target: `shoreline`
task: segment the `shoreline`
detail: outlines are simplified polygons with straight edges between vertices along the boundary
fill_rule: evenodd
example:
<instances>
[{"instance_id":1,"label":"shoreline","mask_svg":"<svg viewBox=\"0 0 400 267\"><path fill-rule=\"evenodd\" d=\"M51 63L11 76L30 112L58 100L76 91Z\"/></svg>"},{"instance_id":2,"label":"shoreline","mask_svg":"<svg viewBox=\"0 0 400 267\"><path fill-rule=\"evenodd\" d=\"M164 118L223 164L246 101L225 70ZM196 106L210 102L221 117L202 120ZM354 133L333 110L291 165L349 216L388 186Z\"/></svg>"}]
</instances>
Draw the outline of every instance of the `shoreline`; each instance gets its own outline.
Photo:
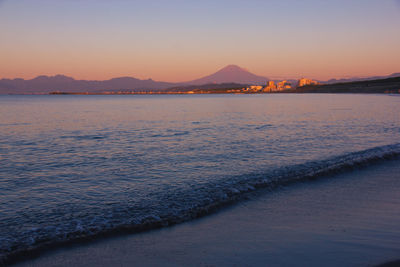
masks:
<instances>
[{"instance_id":1,"label":"shoreline","mask_svg":"<svg viewBox=\"0 0 400 267\"><path fill-rule=\"evenodd\" d=\"M123 224L101 232L87 234L86 232L79 233L75 236L71 235L66 239L45 241L40 243L33 247L17 250L7 255L2 262L9 264L17 262L22 258L33 258L54 247L60 247L100 240L106 238L111 238L122 235L135 233L137 234L153 230L172 226L199 219L216 213L220 211L233 206L254 196L262 195L267 192L273 192L283 187L295 186L296 184L316 180L322 180L341 173L343 174L350 171L361 170L371 165L375 165L388 161L399 159L399 144L393 144L380 147L373 148L319 161L311 162L307 165L292 166L292 170L285 168L276 170L272 173L254 177L243 184L243 179L237 184L230 184L230 188L226 193L226 198L222 195L211 203L191 209L185 217L170 216L159 218L150 217L139 224L129 225ZM276 176L280 178L277 181Z\"/></svg>"},{"instance_id":2,"label":"shoreline","mask_svg":"<svg viewBox=\"0 0 400 267\"><path fill-rule=\"evenodd\" d=\"M395 159L369 167L336 175L331 179L322 179L312 182L305 182L273 191L268 194L259 193L249 199L202 218L170 227L130 235L111 237L48 251L37 258L17 263L16 266L51 266L53 261L60 265L87 265L136 264L162 266L167 258L170 265L185 265L191 263L186 261L195 258L196 251L209 251L195 261L195 265L201 265L204 260L207 264L226 265L236 264L238 260L247 259L239 265L259 265L266 259L264 254L257 253L255 258L249 256L255 251L241 248L251 247L258 253L259 249L254 244L273 250L278 254L291 253L304 247L299 243L306 243L303 255L307 255L307 265L313 262L309 257L317 250L324 247L340 251L344 248L353 250L353 254L367 249L369 256L374 255L373 251L381 251L378 253L384 256L381 245L361 242L360 237L372 234L371 238L382 239L381 244L387 242L385 250L392 246L385 239L391 239L383 232L391 229L400 236L399 229L393 224L389 227L377 227L381 223L376 220L382 209L367 210L354 216L364 218L365 223L350 221L360 225L356 228L346 221L346 217L351 217L352 209L357 210L357 206L366 201L365 205L383 205L395 200L386 199L392 190L396 190L396 186L388 187L388 182L399 185L400 175L399 159ZM313 207L315 201L322 201L317 197L312 198L310 194L316 194L322 196L346 188L355 189L348 197L355 206L351 208L347 203L339 203L349 199L336 199L332 204L327 197L322 203L339 212L339 216L334 216L328 220L330 224L337 219L344 226L324 226L324 220L315 215L329 213L326 209L317 206ZM385 214L387 222L394 221L400 225L400 210L395 215ZM364 197L376 192L383 198L373 203ZM273 253L269 253L269 265L281 265ZM383 258L378 261L371 261L366 264L381 264L397 258ZM175 260L168 258L174 254L164 243L169 241L175 249ZM378 181L379 187L373 189L369 187L377 182L378 177L385 177L385 184ZM281 209L283 203L291 203L288 211ZM282 242L282 238L293 241L289 247ZM400 253L400 244L394 240L396 251ZM264 235L269 236L261 242L256 238ZM236 233L240 240L232 239L231 233ZM296 229L293 225L293 220L301 222ZM155 251L157 258L145 256ZM294 203L293 195L299 197ZM131 251L127 248L134 246L135 250ZM318 225L311 221L322 221ZM257 214L260 210L268 213ZM265 231L273 228L276 232ZM320 258L318 263L327 259ZM239 241L240 246L233 245ZM296 204L299 200L303 205ZM237 258L234 253L242 256ZM372 220L375 224L367 223ZM294 215L289 211L295 211Z\"/></svg>"}]
</instances>

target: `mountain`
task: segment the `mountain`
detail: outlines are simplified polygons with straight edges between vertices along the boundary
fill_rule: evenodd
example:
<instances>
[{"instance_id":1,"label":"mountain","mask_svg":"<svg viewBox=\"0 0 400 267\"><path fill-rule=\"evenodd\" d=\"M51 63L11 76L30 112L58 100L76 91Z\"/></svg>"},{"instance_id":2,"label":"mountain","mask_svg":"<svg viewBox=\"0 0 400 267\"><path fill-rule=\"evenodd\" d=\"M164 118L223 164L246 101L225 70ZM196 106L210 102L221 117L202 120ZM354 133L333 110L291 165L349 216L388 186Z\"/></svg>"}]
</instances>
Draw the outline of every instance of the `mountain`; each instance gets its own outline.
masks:
<instances>
[{"instance_id":1,"label":"mountain","mask_svg":"<svg viewBox=\"0 0 400 267\"><path fill-rule=\"evenodd\" d=\"M226 83L249 84L266 84L268 78L260 76L255 75L244 69L236 65L228 65L215 73L205 77L191 81L185 82L182 84L191 85L199 85L216 83L217 84Z\"/></svg>"},{"instance_id":2,"label":"mountain","mask_svg":"<svg viewBox=\"0 0 400 267\"><path fill-rule=\"evenodd\" d=\"M379 76L363 77L341 78L343 79L332 79L325 81L319 81L319 82L324 84L341 83L359 81L364 81L382 79L391 78L400 77L400 73L394 73L389 75L383 76Z\"/></svg>"},{"instance_id":3,"label":"mountain","mask_svg":"<svg viewBox=\"0 0 400 267\"><path fill-rule=\"evenodd\" d=\"M77 80L73 78L62 75L57 75L55 76L39 76L31 80L17 79L4 79L0 80L0 94L34 94L38 93L41 94L55 91L70 92L101 92L108 91L131 90L145 90L162 89L174 86L177 84L172 83L152 81L152 79L142 80L130 77L124 77L109 79L111 80L99 81Z\"/></svg>"}]
</instances>

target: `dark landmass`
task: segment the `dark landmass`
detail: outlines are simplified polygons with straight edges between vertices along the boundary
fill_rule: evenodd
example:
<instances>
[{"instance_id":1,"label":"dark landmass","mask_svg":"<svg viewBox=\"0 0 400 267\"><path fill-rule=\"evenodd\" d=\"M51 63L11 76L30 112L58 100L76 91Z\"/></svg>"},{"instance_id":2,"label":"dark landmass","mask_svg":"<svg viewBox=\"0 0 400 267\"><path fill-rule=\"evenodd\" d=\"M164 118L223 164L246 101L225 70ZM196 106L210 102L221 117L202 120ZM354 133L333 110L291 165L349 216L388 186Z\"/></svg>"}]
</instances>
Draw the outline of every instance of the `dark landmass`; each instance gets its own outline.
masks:
<instances>
[{"instance_id":1,"label":"dark landmass","mask_svg":"<svg viewBox=\"0 0 400 267\"><path fill-rule=\"evenodd\" d=\"M364 77L356 77L348 78L336 79L332 79L325 81L319 81L320 83L325 84L341 83L359 81L365 81L372 80L385 79L389 78L400 77L400 73L395 73L388 75L384 76L380 76Z\"/></svg>"},{"instance_id":2,"label":"dark landmass","mask_svg":"<svg viewBox=\"0 0 400 267\"><path fill-rule=\"evenodd\" d=\"M196 85L180 86L169 88L164 90L164 92L184 92L189 93L187 92L200 93L225 93L232 92L232 90L240 90L247 87L248 86L247 84L229 83L222 83L220 84L214 84Z\"/></svg>"},{"instance_id":3,"label":"dark landmass","mask_svg":"<svg viewBox=\"0 0 400 267\"><path fill-rule=\"evenodd\" d=\"M125 95L134 94L138 95L143 94L196 94L218 94L241 93L255 93L253 92L245 92L244 90L248 85L232 83L226 83L222 84L210 84L195 86L197 85L182 86L172 87L167 89L161 90L121 90L117 91L115 90L100 92L63 92L59 91L51 92L48 94L57 95Z\"/></svg>"},{"instance_id":4,"label":"dark landmass","mask_svg":"<svg viewBox=\"0 0 400 267\"><path fill-rule=\"evenodd\" d=\"M295 88L290 90L282 91L284 93L400 93L400 76L395 78L380 79L374 80L362 81L341 83L329 84L313 85L309 85Z\"/></svg>"}]
</instances>

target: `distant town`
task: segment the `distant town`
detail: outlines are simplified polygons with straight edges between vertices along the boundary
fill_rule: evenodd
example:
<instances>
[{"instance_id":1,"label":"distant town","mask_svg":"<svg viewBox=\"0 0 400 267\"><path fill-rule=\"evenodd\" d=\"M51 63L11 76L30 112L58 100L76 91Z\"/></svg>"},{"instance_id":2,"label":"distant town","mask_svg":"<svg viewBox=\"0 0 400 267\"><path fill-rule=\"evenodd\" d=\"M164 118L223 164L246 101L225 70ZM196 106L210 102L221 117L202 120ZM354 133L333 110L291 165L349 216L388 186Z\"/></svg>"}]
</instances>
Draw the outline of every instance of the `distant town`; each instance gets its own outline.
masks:
<instances>
[{"instance_id":1,"label":"distant town","mask_svg":"<svg viewBox=\"0 0 400 267\"><path fill-rule=\"evenodd\" d=\"M274 93L287 91L292 89L309 85L319 85L320 83L311 79L305 78L301 78L293 87L292 83L285 80L277 82L273 81L267 81L265 85L244 85L231 83L215 84L210 84L198 86L187 86L177 87L161 90L125 90L97 92L79 92L71 93L55 91L49 94L204 94L221 93L239 94L262 93Z\"/></svg>"},{"instance_id":2,"label":"distant town","mask_svg":"<svg viewBox=\"0 0 400 267\"><path fill-rule=\"evenodd\" d=\"M226 89L225 92L228 93L269 93L280 92L291 89L295 87L295 88L308 85L315 85L319 84L318 82L310 79L305 78L301 78L295 86L294 86L289 82L285 80L279 82L269 81L264 85L252 85L240 88ZM198 93L211 93L211 89L209 90L195 89L190 91L183 91L180 93L187 93L191 94ZM216 90L212 90L212 91L221 93L225 90Z\"/></svg>"},{"instance_id":3,"label":"distant town","mask_svg":"<svg viewBox=\"0 0 400 267\"><path fill-rule=\"evenodd\" d=\"M291 83L285 80L279 82L275 83L274 81L268 81L266 85L265 86L259 85L252 85L248 87L243 88L234 90L228 90L229 93L270 93L293 89L293 87ZM301 78L295 86L296 88L299 87L309 85L315 85L319 84L318 82L310 79L305 78Z\"/></svg>"}]
</instances>

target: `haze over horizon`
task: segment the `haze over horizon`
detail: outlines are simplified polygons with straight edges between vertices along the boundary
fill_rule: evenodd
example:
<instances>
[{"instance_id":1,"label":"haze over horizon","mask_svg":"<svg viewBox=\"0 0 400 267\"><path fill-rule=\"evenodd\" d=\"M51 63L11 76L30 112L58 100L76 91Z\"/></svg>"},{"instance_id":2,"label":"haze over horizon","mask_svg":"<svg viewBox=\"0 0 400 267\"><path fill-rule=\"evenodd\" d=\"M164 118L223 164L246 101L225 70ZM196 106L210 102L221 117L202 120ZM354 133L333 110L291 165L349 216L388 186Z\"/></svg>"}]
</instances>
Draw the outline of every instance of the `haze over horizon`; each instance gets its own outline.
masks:
<instances>
[{"instance_id":1,"label":"haze over horizon","mask_svg":"<svg viewBox=\"0 0 400 267\"><path fill-rule=\"evenodd\" d=\"M400 26L400 1L339 1L323 2L312 0L302 2L292 1L194 1L125 1L85 0L81 1L19 0L2 0L0 4L0 25L7 25L0 28L2 39L0 43L0 78L19 78L30 79L40 75L51 75L62 74L76 79L101 80L124 76L170 82L184 82L208 75L229 64L245 67L254 74L274 78L296 78L302 76L320 80L340 78L386 75L400 71L400 36L397 31Z\"/></svg>"}]
</instances>

